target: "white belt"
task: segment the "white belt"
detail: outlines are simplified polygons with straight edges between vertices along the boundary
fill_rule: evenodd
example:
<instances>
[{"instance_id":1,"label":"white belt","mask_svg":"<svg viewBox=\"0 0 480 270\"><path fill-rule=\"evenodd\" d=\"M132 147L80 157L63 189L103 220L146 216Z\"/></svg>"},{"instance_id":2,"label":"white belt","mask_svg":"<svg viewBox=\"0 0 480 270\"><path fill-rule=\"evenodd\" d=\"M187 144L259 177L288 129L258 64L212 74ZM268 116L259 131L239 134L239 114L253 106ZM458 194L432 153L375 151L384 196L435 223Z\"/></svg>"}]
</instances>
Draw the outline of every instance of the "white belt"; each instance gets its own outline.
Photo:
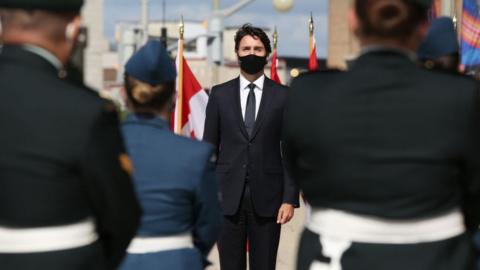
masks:
<instances>
[{"instance_id":1,"label":"white belt","mask_svg":"<svg viewBox=\"0 0 480 270\"><path fill-rule=\"evenodd\" d=\"M131 242L127 250L128 253L150 253L171 250L187 248L194 248L193 239L190 233L185 233L183 234L170 236L150 237L135 237Z\"/></svg>"},{"instance_id":2,"label":"white belt","mask_svg":"<svg viewBox=\"0 0 480 270\"><path fill-rule=\"evenodd\" d=\"M316 262L312 263L310 270L342 270L340 261L344 252L351 246L352 242L382 244L410 244L430 242L445 240L459 235L465 232L465 228L463 216L460 210L456 209L446 214L431 218L400 221L353 214L342 211L330 209L313 209L310 221L306 226L308 229L320 235L320 241L322 245L324 255L331 258L331 263Z\"/></svg>"},{"instance_id":3,"label":"white belt","mask_svg":"<svg viewBox=\"0 0 480 270\"><path fill-rule=\"evenodd\" d=\"M74 224L58 226L33 228L24 228L18 229L14 228L0 227L0 253L24 253L47 252L76 248L88 245L94 242L98 239L94 223L92 219L87 219L87 220Z\"/></svg>"}]
</instances>

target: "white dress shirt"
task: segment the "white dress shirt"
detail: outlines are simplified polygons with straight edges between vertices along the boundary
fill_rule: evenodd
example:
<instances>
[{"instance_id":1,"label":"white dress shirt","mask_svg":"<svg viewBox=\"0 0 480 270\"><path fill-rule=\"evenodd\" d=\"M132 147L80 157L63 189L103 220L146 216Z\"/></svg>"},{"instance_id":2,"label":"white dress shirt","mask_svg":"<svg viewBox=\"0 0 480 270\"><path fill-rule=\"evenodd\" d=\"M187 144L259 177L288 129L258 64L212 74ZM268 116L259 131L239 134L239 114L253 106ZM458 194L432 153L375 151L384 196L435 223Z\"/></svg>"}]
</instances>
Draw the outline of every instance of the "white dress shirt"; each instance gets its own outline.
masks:
<instances>
[{"instance_id":1,"label":"white dress shirt","mask_svg":"<svg viewBox=\"0 0 480 270\"><path fill-rule=\"evenodd\" d=\"M245 119L245 114L248 95L250 90L249 86L251 82L246 79L241 75L240 76L240 98L242 114L243 119ZM255 114L255 120L257 117L260 106L262 95L262 91L264 86L265 76L265 75L260 76L257 80L252 83L256 85L254 90L256 103Z\"/></svg>"}]
</instances>

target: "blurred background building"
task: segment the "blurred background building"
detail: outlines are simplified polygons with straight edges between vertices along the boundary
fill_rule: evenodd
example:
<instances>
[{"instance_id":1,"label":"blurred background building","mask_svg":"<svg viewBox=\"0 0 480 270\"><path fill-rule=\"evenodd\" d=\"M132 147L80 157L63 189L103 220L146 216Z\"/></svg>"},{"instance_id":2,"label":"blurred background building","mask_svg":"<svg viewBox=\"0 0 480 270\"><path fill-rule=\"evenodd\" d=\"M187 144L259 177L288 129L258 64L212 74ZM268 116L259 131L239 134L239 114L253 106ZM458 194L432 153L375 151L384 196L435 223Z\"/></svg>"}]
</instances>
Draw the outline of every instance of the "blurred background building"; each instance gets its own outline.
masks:
<instances>
[{"instance_id":1,"label":"blurred background building","mask_svg":"<svg viewBox=\"0 0 480 270\"><path fill-rule=\"evenodd\" d=\"M347 12L353 1L354 0L329 0L329 28L328 41L328 66L336 68L345 69L347 66L347 62L355 59L359 51L359 45L353 34L350 32L348 27ZM449 16L457 20L457 25L461 26L462 0L434 0L435 16Z\"/></svg>"},{"instance_id":2,"label":"blurred background building","mask_svg":"<svg viewBox=\"0 0 480 270\"><path fill-rule=\"evenodd\" d=\"M87 0L82 12L82 15L84 19L84 25L87 30L87 47L84 53L84 82L95 89L103 89L104 84L103 67L102 59L104 54L108 53L108 42L104 36L104 30L103 26L104 16L104 4L103 0Z\"/></svg>"},{"instance_id":3,"label":"blurred background building","mask_svg":"<svg viewBox=\"0 0 480 270\"><path fill-rule=\"evenodd\" d=\"M106 90L119 97L118 89L122 86L123 74L123 65L141 44L148 38L152 38L162 40L170 50L173 59L176 55L176 48L179 36L178 29L179 21L149 20L148 0L131 0L143 6L137 20L118 20L115 27L115 40L109 44L104 35L104 0L87 0L83 12L88 39L84 59L84 78L86 83L96 89ZM213 17L185 21L185 56L193 72L202 86L208 89L214 85L228 80L238 75L238 66L234 49L234 34L240 25L225 26L220 22L221 33L214 33L210 26ZM328 67L346 69L348 61L355 59L360 48L355 38L349 31L346 14L353 0L329 0L328 13L328 32L327 59L319 59L320 68ZM278 67L280 77L283 82L288 84L294 76L305 70L308 62L308 54L303 57L286 57L280 54ZM444 15L454 17L458 26L461 26L462 0L434 0L436 16ZM219 36L222 40L220 52L214 55L221 55L223 61L212 61L209 57L213 43ZM226 9L232 14L254 0L238 0L240 6ZM219 10L219 0L212 0L212 16L224 11ZM287 38L288 33L282 33L281 38ZM282 0L272 2L285 3L290 1ZM273 29L264 28L271 35ZM297 31L304 31L302 27Z\"/></svg>"},{"instance_id":4,"label":"blurred background building","mask_svg":"<svg viewBox=\"0 0 480 270\"><path fill-rule=\"evenodd\" d=\"M146 38L159 39L166 44L174 59L179 35L178 28L180 21L153 20L149 19L148 0L134 0L142 8L137 20L120 20L115 23L115 39L110 44L104 36L104 0L87 0L83 11L84 21L88 37L84 60L84 79L86 83L96 89L105 90L114 96L121 97L119 90L123 82L123 66L132 54L142 45ZM213 35L210 25L213 18L198 18L198 20L185 20L185 56L194 74L202 86L207 89L214 85L231 79L238 76L238 65L234 48L234 36L240 25L225 25L221 22L221 33ZM282 82L287 83L291 80L291 74L295 75L306 69L309 55L305 54L305 58L299 57L286 57L280 55L278 65L278 72ZM212 0L212 15L224 12L227 17L254 0L238 0L237 4L223 10L219 9L219 0ZM221 52L217 54L222 56L222 61L215 61L210 58L212 44L217 36L221 38ZM288 8L289 2L293 3L293 0L273 0L272 10L276 8ZM273 29L263 27L269 36L272 36ZM326 64L325 59L319 59L320 66L325 68ZM281 38L288 39L288 33L280 33ZM265 74L270 74L268 64Z\"/></svg>"}]
</instances>

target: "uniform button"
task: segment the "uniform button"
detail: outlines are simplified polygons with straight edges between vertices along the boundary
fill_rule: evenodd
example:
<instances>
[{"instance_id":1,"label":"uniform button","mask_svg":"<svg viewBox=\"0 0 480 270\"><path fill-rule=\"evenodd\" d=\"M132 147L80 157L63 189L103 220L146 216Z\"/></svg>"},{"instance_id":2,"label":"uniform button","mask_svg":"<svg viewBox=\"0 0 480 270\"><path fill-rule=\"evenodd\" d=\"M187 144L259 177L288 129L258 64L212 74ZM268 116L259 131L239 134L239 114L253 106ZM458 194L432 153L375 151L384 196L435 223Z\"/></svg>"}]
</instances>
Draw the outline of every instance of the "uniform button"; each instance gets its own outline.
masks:
<instances>
[{"instance_id":1,"label":"uniform button","mask_svg":"<svg viewBox=\"0 0 480 270\"><path fill-rule=\"evenodd\" d=\"M242 167L245 168L248 166L245 164L243 164Z\"/></svg>"},{"instance_id":2,"label":"uniform button","mask_svg":"<svg viewBox=\"0 0 480 270\"><path fill-rule=\"evenodd\" d=\"M252 146L252 143L249 143L248 146Z\"/></svg>"},{"instance_id":3,"label":"uniform button","mask_svg":"<svg viewBox=\"0 0 480 270\"><path fill-rule=\"evenodd\" d=\"M67 77L67 75L68 75L66 70L62 69L59 71L58 72L58 77L61 79L63 79Z\"/></svg>"}]
</instances>

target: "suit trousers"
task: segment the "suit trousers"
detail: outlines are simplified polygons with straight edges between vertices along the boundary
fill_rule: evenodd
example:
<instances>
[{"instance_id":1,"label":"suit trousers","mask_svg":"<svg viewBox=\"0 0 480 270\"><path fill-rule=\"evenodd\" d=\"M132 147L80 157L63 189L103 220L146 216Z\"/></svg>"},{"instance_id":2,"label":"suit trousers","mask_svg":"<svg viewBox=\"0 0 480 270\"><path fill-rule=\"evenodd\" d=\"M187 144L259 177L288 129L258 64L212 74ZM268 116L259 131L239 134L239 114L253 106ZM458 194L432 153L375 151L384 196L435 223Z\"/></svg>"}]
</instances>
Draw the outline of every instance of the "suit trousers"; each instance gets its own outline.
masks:
<instances>
[{"instance_id":1,"label":"suit trousers","mask_svg":"<svg viewBox=\"0 0 480 270\"><path fill-rule=\"evenodd\" d=\"M249 262L250 270L274 270L276 265L276 260L279 241L280 237L281 225L276 223L276 217L261 217L256 214L252 202L249 184L246 184L238 212L232 216L224 216L223 225L218 242L221 270L246 270L246 241L248 238L249 244Z\"/></svg>"}]
</instances>

